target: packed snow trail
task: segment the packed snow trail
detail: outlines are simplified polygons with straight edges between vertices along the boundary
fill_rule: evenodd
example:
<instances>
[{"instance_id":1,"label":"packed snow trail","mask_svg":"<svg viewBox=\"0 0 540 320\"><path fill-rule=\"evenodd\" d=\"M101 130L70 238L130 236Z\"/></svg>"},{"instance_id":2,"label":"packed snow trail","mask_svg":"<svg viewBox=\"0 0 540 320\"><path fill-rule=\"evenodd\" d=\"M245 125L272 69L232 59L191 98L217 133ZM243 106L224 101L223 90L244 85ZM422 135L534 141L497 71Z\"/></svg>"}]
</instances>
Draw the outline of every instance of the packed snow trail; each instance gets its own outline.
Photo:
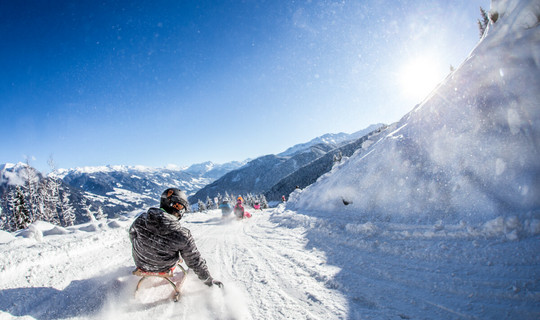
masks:
<instances>
[{"instance_id":1,"label":"packed snow trail","mask_svg":"<svg viewBox=\"0 0 540 320\"><path fill-rule=\"evenodd\" d=\"M191 273L182 288L182 296L178 304L165 299L150 303L144 303L134 298L133 294L138 278L131 275L133 264L127 230L133 219L122 219L108 223L103 222L63 229L44 236L40 230L47 230L53 227L43 222L25 234L26 238L19 238L1 246L0 311L0 319L29 316L36 319L56 319L65 318L88 319L147 319L151 318L200 319L286 319L325 319L345 317L345 299L316 280L325 272L330 276L337 271L336 267L324 267L324 255L302 252L306 242L301 233L293 233L289 229L278 228L270 220L271 210L259 211L250 219L240 221L230 218L222 219L220 211L214 210L207 213L187 214L183 224L192 231L197 245L215 278L224 282L226 288L207 287Z\"/></svg>"},{"instance_id":2,"label":"packed snow trail","mask_svg":"<svg viewBox=\"0 0 540 320\"><path fill-rule=\"evenodd\" d=\"M540 315L540 273L539 236L516 238L496 220L481 227L461 225L437 225L433 226L403 225L367 222L341 212L328 216L290 211L281 206L273 209L253 212L253 218L244 220L222 219L220 211L211 209L208 213L188 213L182 221L191 231L212 275L225 284L225 288L207 287L191 272L184 284L180 301L174 304L167 296L157 298L143 293L134 299L134 291L138 278L130 274L134 268L127 231L133 218L119 218L62 229L45 223L37 223L15 236L0 232L0 319L270 319L538 319ZM172 288L164 286L172 295Z\"/></svg>"}]
</instances>

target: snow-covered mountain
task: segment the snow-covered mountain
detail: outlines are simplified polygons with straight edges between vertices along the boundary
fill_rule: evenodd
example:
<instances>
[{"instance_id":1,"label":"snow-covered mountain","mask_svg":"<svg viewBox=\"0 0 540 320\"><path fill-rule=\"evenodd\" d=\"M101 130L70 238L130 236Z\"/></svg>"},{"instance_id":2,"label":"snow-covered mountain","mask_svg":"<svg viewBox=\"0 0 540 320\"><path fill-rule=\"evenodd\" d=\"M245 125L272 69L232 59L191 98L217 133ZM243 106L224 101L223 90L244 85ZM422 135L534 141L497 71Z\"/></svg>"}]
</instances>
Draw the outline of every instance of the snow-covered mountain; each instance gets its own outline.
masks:
<instances>
[{"instance_id":1,"label":"snow-covered mountain","mask_svg":"<svg viewBox=\"0 0 540 320\"><path fill-rule=\"evenodd\" d=\"M376 141L368 148L362 148L347 161L304 190L294 193L290 208L312 210L330 215L337 210L346 212L363 220L418 221L442 221L456 223L481 223L494 219L501 219L501 227L537 232L540 227L540 98L540 35L539 28L540 6L538 1L493 1L490 15L498 20L490 25L483 39L459 68L445 79L425 100L399 121L388 128L383 139Z\"/></svg>"},{"instance_id":2,"label":"snow-covered mountain","mask_svg":"<svg viewBox=\"0 0 540 320\"><path fill-rule=\"evenodd\" d=\"M201 178L205 178L210 180L209 183L221 177L227 173L231 171L239 168L246 164L250 160L245 160L243 161L234 161L222 164L216 164L210 161L198 164L194 164L183 170L186 171L185 172Z\"/></svg>"},{"instance_id":3,"label":"snow-covered mountain","mask_svg":"<svg viewBox=\"0 0 540 320\"><path fill-rule=\"evenodd\" d=\"M39 178L39 177L43 176L36 169L30 168L25 164L20 162L16 164L10 163L0 164L0 196L6 188L11 185L23 185L28 175L28 170L33 170L32 174Z\"/></svg>"},{"instance_id":4,"label":"snow-covered mountain","mask_svg":"<svg viewBox=\"0 0 540 320\"><path fill-rule=\"evenodd\" d=\"M331 133L320 136L309 141L309 142L298 144L289 148L285 151L277 155L279 156L291 156L299 152L309 149L309 147L319 144L339 145L345 142L350 141L356 140L361 138L373 131L385 125L380 123L378 124L374 124L362 130L349 134L343 132L335 134Z\"/></svg>"},{"instance_id":5,"label":"snow-covered mountain","mask_svg":"<svg viewBox=\"0 0 540 320\"><path fill-rule=\"evenodd\" d=\"M95 216L102 214L110 216L127 213L136 210L142 210L159 202L159 198L164 189L171 186L175 186L185 190L188 196L227 172L242 166L242 162L232 162L221 165L210 163L195 165L184 170L172 167L164 168L153 168L141 166L113 166L85 167L70 169L59 169L45 177L35 169L23 163L13 164L1 164L0 169L0 202L4 215L13 210L8 208L13 205L13 200L15 196L15 187L26 185L29 176L35 185L33 192L34 196L24 196L32 202L25 205L31 207L31 211L44 213L43 204L45 198L49 201L63 201L74 210L74 222L79 223L85 222L92 218L88 215L88 210ZM60 209L52 210L48 218L65 226L61 213L51 213ZM5 221L13 219L0 216L0 222ZM24 188L25 195L31 191ZM51 188L51 183L59 186ZM65 193L67 198L63 198Z\"/></svg>"},{"instance_id":6,"label":"snow-covered mountain","mask_svg":"<svg viewBox=\"0 0 540 320\"><path fill-rule=\"evenodd\" d=\"M189 196L213 181L222 174L241 166L242 162L233 162L221 165L207 162L193 165L186 169L162 168L153 168L141 166L115 166L87 167L64 170L59 170L57 174L68 184L84 190L87 196L100 203L112 213L128 212L134 210L143 209L149 206L156 205L163 190L171 186L177 187L185 191Z\"/></svg>"},{"instance_id":7,"label":"snow-covered mountain","mask_svg":"<svg viewBox=\"0 0 540 320\"><path fill-rule=\"evenodd\" d=\"M195 203L198 199L203 201L208 197L212 198L220 194L224 195L226 192L236 194L244 194L251 193L256 194L266 192L282 179L293 173L308 164L352 140L356 139L360 134L365 134L366 130L379 128L379 125L373 125L368 128L349 135L344 133L335 135L329 134L314 139L307 143L297 145L278 155L265 155L251 161L239 169L231 171L219 179L201 189L194 195L190 198L190 202ZM319 176L325 172L321 171Z\"/></svg>"},{"instance_id":8,"label":"snow-covered mountain","mask_svg":"<svg viewBox=\"0 0 540 320\"><path fill-rule=\"evenodd\" d=\"M321 176L331 170L334 165L337 165L344 161L359 149L368 147L375 141L381 138L386 127L384 125L351 142L345 141L345 144L330 151L324 155L300 168L282 179L268 190L264 194L267 200L272 201L276 201L280 200L282 196L287 196L297 188L304 188L312 184Z\"/></svg>"}]
</instances>

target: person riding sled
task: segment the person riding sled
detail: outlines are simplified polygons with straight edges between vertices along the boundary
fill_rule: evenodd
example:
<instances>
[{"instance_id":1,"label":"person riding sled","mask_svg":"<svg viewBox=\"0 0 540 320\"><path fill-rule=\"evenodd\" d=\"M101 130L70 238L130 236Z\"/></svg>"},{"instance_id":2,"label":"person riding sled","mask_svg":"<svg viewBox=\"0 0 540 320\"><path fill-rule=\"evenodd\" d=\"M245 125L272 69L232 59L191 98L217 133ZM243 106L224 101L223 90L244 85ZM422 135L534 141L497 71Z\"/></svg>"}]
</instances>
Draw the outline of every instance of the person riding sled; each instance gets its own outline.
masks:
<instances>
[{"instance_id":1,"label":"person riding sled","mask_svg":"<svg viewBox=\"0 0 540 320\"><path fill-rule=\"evenodd\" d=\"M195 272L199 279L209 286L216 285L221 288L223 283L212 278L205 261L198 250L190 231L186 228L181 226L180 221L189 204L184 192L176 188L168 188L162 193L160 201L160 208L151 208L146 212L137 217L129 229L129 234L132 245L132 255L137 268L145 272L166 272L171 270L176 266L180 259L184 260L187 266Z\"/></svg>"},{"instance_id":2,"label":"person riding sled","mask_svg":"<svg viewBox=\"0 0 540 320\"><path fill-rule=\"evenodd\" d=\"M233 210L233 208L231 204L230 204L228 199L225 199L219 206L222 212L222 216L226 217L227 215L228 217Z\"/></svg>"},{"instance_id":3,"label":"person riding sled","mask_svg":"<svg viewBox=\"0 0 540 320\"><path fill-rule=\"evenodd\" d=\"M243 199L240 195L237 199L237 202L234 208L234 213L237 218L241 219L246 218L250 218L251 216L251 214L245 210L242 204L243 203Z\"/></svg>"}]
</instances>

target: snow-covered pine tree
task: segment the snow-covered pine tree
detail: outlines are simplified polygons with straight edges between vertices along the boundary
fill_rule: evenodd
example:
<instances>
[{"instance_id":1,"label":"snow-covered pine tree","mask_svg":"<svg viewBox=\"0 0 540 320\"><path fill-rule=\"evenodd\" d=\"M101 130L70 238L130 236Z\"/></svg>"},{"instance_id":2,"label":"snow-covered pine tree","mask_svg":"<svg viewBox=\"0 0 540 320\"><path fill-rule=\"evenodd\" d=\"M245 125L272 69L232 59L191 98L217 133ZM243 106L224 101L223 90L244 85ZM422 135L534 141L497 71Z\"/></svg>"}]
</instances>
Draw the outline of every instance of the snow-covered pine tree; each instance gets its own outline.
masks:
<instances>
[{"instance_id":1,"label":"snow-covered pine tree","mask_svg":"<svg viewBox=\"0 0 540 320\"><path fill-rule=\"evenodd\" d=\"M198 202L198 211L201 212L206 211L206 207L204 203L199 199Z\"/></svg>"},{"instance_id":2,"label":"snow-covered pine tree","mask_svg":"<svg viewBox=\"0 0 540 320\"><path fill-rule=\"evenodd\" d=\"M98 220L102 220L107 218L107 217L104 213L101 206L99 206L96 213L96 219Z\"/></svg>"},{"instance_id":3,"label":"snow-covered pine tree","mask_svg":"<svg viewBox=\"0 0 540 320\"><path fill-rule=\"evenodd\" d=\"M57 225L61 224L60 209L60 204L62 200L60 193L61 181L55 173L56 169L57 168L51 154L47 162L51 170L51 174L47 178L42 179L41 183L42 195L46 212L43 213L45 220Z\"/></svg>"},{"instance_id":4,"label":"snow-covered pine tree","mask_svg":"<svg viewBox=\"0 0 540 320\"><path fill-rule=\"evenodd\" d=\"M216 209L219 208L219 204L222 203L223 199L223 195L222 197L221 193L218 192L217 197L216 195L217 200L216 204L215 202Z\"/></svg>"},{"instance_id":5,"label":"snow-covered pine tree","mask_svg":"<svg viewBox=\"0 0 540 320\"><path fill-rule=\"evenodd\" d=\"M339 151L336 155L335 153L333 157L333 161L334 163L338 162L341 162L343 158L343 155L341 151Z\"/></svg>"},{"instance_id":6,"label":"snow-covered pine tree","mask_svg":"<svg viewBox=\"0 0 540 320\"><path fill-rule=\"evenodd\" d=\"M482 38L488 26L489 22L488 14L486 12L482 7L480 7L480 11L482 19L483 20L478 19L479 33L480 38Z\"/></svg>"},{"instance_id":7,"label":"snow-covered pine tree","mask_svg":"<svg viewBox=\"0 0 540 320\"><path fill-rule=\"evenodd\" d=\"M266 198L263 193L262 195L261 193L260 202L261 208L266 209L268 208L268 203Z\"/></svg>"},{"instance_id":8,"label":"snow-covered pine tree","mask_svg":"<svg viewBox=\"0 0 540 320\"><path fill-rule=\"evenodd\" d=\"M5 230L5 226L7 222L7 218L4 214L3 206L2 206L0 202L0 230Z\"/></svg>"},{"instance_id":9,"label":"snow-covered pine tree","mask_svg":"<svg viewBox=\"0 0 540 320\"><path fill-rule=\"evenodd\" d=\"M9 230L11 213L8 208L9 208L8 203L8 196L9 192L6 190L2 195L0 199L0 230Z\"/></svg>"},{"instance_id":10,"label":"snow-covered pine tree","mask_svg":"<svg viewBox=\"0 0 540 320\"><path fill-rule=\"evenodd\" d=\"M213 208L213 203L212 199L208 196L207 195L205 206L206 204L206 208L209 210Z\"/></svg>"},{"instance_id":11,"label":"snow-covered pine tree","mask_svg":"<svg viewBox=\"0 0 540 320\"><path fill-rule=\"evenodd\" d=\"M28 209L23 189L21 186L15 186L15 194L13 200L13 221L12 230L16 230L23 229L27 228L32 222L30 210Z\"/></svg>"},{"instance_id":12,"label":"snow-covered pine tree","mask_svg":"<svg viewBox=\"0 0 540 320\"><path fill-rule=\"evenodd\" d=\"M49 222L56 225L60 225L60 218L58 214L58 209L60 200L59 195L59 187L60 183L58 179L50 178L46 178L41 180L39 191L42 206L40 207L40 211L39 215L41 220Z\"/></svg>"},{"instance_id":13,"label":"snow-covered pine tree","mask_svg":"<svg viewBox=\"0 0 540 320\"><path fill-rule=\"evenodd\" d=\"M21 190L26 201L26 206L29 211L29 218L31 222L41 219L40 215L42 210L43 204L42 199L39 192L39 177L35 169L30 166L28 158L27 160L24 172L25 174L25 182L24 186Z\"/></svg>"},{"instance_id":14,"label":"snow-covered pine tree","mask_svg":"<svg viewBox=\"0 0 540 320\"><path fill-rule=\"evenodd\" d=\"M71 203L70 196L70 194L68 190L64 190L62 193L62 200L60 204L60 208L62 221L62 225L65 226L72 226L75 224L76 218L75 214L75 210Z\"/></svg>"},{"instance_id":15,"label":"snow-covered pine tree","mask_svg":"<svg viewBox=\"0 0 540 320\"><path fill-rule=\"evenodd\" d=\"M14 218L15 198L15 187L10 187L4 194L2 201L3 205L3 209L5 220L3 230L10 231L15 231L14 226L15 228Z\"/></svg>"},{"instance_id":16,"label":"snow-covered pine tree","mask_svg":"<svg viewBox=\"0 0 540 320\"><path fill-rule=\"evenodd\" d=\"M83 209L83 211L86 217L88 217L89 221L92 222L96 221L96 219L94 215L91 210L91 205L88 201L87 199L83 199L81 204Z\"/></svg>"}]
</instances>

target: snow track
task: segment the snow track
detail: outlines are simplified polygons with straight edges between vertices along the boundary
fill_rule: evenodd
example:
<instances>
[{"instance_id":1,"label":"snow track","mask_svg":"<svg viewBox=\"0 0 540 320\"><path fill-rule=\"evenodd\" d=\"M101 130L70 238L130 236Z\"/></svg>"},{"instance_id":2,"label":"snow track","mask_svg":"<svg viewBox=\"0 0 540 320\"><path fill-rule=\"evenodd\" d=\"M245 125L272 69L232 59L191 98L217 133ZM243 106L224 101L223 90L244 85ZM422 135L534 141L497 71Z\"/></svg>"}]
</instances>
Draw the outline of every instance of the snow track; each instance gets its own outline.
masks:
<instances>
[{"instance_id":1,"label":"snow track","mask_svg":"<svg viewBox=\"0 0 540 320\"><path fill-rule=\"evenodd\" d=\"M209 221L216 221L210 218L201 228L192 228L197 244L203 252L214 251L207 259L215 277L220 278L227 284L227 290L232 286L239 296L239 302L248 307L246 315L254 319L280 318L305 319L328 319L337 317L336 311L344 315L345 311L343 307L344 299L335 301L336 294L317 281L317 268L324 263L324 257L303 252L306 241L302 233L293 233L287 229L279 228L269 221L269 210L261 213L257 213L250 219L239 221L227 219L214 224Z\"/></svg>"},{"instance_id":2,"label":"snow track","mask_svg":"<svg viewBox=\"0 0 540 320\"><path fill-rule=\"evenodd\" d=\"M39 222L13 239L0 241L0 319L127 319L458 319L536 319L540 317L540 285L540 260L538 235L510 242L505 236L489 237L476 229L457 226L430 226L360 223L342 213L329 217L286 210L281 206L274 209L255 212L252 218L240 221L232 218L222 219L219 210L185 215L183 225L190 229L213 277L224 282L225 288L207 287L191 272L183 285L181 300L176 304L169 299L173 289L168 286L159 287L159 296L143 289L135 299L134 291L138 278L130 274L134 267L127 231L133 219L124 218L87 224L53 232L51 225Z\"/></svg>"}]
</instances>

